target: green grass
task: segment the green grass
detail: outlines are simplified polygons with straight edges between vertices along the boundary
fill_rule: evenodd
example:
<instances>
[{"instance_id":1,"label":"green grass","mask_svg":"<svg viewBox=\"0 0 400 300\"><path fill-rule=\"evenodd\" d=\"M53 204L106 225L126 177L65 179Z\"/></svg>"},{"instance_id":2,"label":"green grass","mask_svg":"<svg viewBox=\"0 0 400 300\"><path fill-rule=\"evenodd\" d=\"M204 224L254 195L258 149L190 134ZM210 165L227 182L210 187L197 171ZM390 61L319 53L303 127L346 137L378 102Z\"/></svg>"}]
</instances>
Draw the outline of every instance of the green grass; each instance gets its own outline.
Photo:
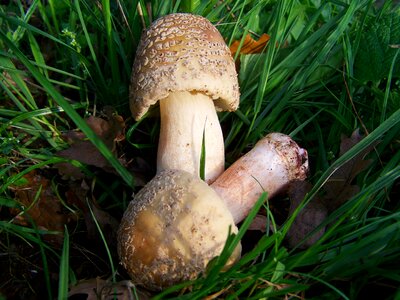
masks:
<instances>
[{"instance_id":1,"label":"green grass","mask_svg":"<svg viewBox=\"0 0 400 300\"><path fill-rule=\"evenodd\" d=\"M38 274L31 281L22 275L8 274L10 279L0 283L0 295L16 288L46 298L65 297L69 285L90 277L79 266L88 268L92 277L112 278L114 283L128 279L116 260L115 240L110 240L93 212L73 206L80 216L79 221L66 227L62 245L55 246L47 238L57 233L37 227L33 221L24 226L16 223L14 209L22 215L26 209L15 196L15 190L30 172L38 172L49 177L54 187L67 191L70 183L59 175L54 167L67 159L56 157L56 152L68 146L62 134L79 128L116 171L105 174L103 170L72 162L89 175L85 181L91 196L104 211L119 220L132 194L140 189L137 173L148 179L154 174L159 125L156 109L137 123L129 116L128 91L132 62L142 29L158 17L173 12L191 12L205 16L216 25L228 43L243 39L248 32L256 38L265 32L272 37L263 54L241 56L239 77L241 94L239 110L234 113L221 113L219 117L224 131L227 165L231 164L267 133L276 131L288 134L309 152L311 170L308 180L314 185L294 215L278 221L274 211L266 205L269 221L276 230L261 234L238 263L226 272L219 271L239 240L248 235L247 229L258 208L254 209L237 236L231 236L221 256L212 263L206 276L165 290L154 298L202 299L217 296L226 299L281 299L285 296L321 299L360 299L377 287L381 293L377 299L399 298L400 272L396 265L400 258L400 207L399 203L400 151L400 21L400 7L388 1L380 8L371 0L349 1L298 0L294 1L216 1L185 0L177 1L87 1L30 1L15 0L0 6L0 249L8 258L0 261L8 270L11 254L24 266L25 254L33 256L31 268ZM372 146L369 156L371 164L355 179L359 192L331 214L321 226L327 226L326 234L308 249L288 248L285 237L297 213L313 200L336 169ZM99 139L85 120L87 116L101 114L103 107L112 105L126 123L126 140L119 145L119 158ZM365 135L364 139L343 156L339 157L341 134L348 136L357 128ZM97 247L85 242L85 216L90 218L96 229ZM137 159L144 160L149 167L137 170ZM132 163L122 164L122 157Z\"/></svg>"}]
</instances>

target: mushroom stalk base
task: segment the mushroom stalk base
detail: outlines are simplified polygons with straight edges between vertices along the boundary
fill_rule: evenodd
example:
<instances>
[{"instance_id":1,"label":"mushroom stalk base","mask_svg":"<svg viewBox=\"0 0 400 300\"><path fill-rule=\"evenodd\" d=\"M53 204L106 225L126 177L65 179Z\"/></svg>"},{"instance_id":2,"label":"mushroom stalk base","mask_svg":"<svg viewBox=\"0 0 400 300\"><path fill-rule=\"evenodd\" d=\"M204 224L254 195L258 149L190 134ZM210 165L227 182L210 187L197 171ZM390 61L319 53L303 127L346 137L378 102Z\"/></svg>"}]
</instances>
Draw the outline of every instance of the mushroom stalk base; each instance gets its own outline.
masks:
<instances>
[{"instance_id":1,"label":"mushroom stalk base","mask_svg":"<svg viewBox=\"0 0 400 300\"><path fill-rule=\"evenodd\" d=\"M305 180L308 170L308 158L307 151L299 147L289 136L278 133L271 133L258 142L253 149L239 159L224 172L211 186L223 200L231 212L236 224L244 219L263 192L267 192L269 198L286 189L292 180Z\"/></svg>"},{"instance_id":2,"label":"mushroom stalk base","mask_svg":"<svg viewBox=\"0 0 400 300\"><path fill-rule=\"evenodd\" d=\"M168 169L177 169L186 171L196 176L200 175L200 164L202 148L203 132L205 136L205 182L212 183L224 170L224 142L219 120L214 105L213 100L208 96L200 93L184 92L173 92L167 98L160 100L160 105L161 123L157 162L157 172Z\"/></svg>"}]
</instances>

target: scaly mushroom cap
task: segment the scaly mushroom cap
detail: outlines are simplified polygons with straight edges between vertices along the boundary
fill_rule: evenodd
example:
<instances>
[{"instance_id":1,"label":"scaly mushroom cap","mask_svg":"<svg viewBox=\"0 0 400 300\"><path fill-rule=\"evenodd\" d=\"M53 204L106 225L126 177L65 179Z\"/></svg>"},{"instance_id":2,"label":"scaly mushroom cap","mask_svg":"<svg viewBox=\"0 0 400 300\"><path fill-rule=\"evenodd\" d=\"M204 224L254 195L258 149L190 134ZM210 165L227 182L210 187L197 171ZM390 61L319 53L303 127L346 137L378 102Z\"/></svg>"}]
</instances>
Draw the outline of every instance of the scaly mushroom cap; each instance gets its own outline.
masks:
<instances>
[{"instance_id":1,"label":"scaly mushroom cap","mask_svg":"<svg viewBox=\"0 0 400 300\"><path fill-rule=\"evenodd\" d=\"M232 111L237 109L239 102L239 86L234 62L230 52L218 30L204 17L183 13L168 15L157 20L143 33L138 47L132 72L130 91L130 107L134 118L138 120L146 113L150 106L162 99L167 97L170 92L178 91L201 92L210 96L214 101L217 110L223 110Z\"/></svg>"},{"instance_id":2,"label":"scaly mushroom cap","mask_svg":"<svg viewBox=\"0 0 400 300\"><path fill-rule=\"evenodd\" d=\"M134 198L130 203L122 219L118 234L118 251L122 264L128 272L134 282L150 289L160 289L187 280L196 278L200 273L204 272L207 264L210 260L220 254L227 239L230 227L232 233L237 233L237 228L229 211L223 202L213 190L203 181L184 171L170 170L165 170L152 179ZM239 244L228 262L227 267L233 263L240 257L241 248Z\"/></svg>"}]
</instances>

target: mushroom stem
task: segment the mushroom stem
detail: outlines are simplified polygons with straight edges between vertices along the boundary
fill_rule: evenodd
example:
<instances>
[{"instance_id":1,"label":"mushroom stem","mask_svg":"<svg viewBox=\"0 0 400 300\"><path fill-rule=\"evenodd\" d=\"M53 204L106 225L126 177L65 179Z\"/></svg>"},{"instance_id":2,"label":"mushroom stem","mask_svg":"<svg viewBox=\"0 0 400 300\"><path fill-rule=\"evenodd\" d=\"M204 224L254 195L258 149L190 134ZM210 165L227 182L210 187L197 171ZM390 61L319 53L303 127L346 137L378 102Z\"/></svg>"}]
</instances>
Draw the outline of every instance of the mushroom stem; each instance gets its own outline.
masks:
<instances>
[{"instance_id":1,"label":"mushroom stem","mask_svg":"<svg viewBox=\"0 0 400 300\"><path fill-rule=\"evenodd\" d=\"M158 150L157 165L157 173L167 169L178 169L186 171L199 177L201 153L204 132L205 136L205 182L212 183L224 170L224 142L222 133L218 118L213 101L210 97L201 93L192 92L174 92L160 102L161 126Z\"/></svg>"},{"instance_id":2,"label":"mushroom stem","mask_svg":"<svg viewBox=\"0 0 400 300\"><path fill-rule=\"evenodd\" d=\"M306 150L299 147L289 136L278 133L271 133L258 142L253 149L243 156L228 168L211 186L224 201L232 214L236 225L244 219L263 192L267 192L269 198L286 189L291 181L305 179L308 171L308 155Z\"/></svg>"}]
</instances>

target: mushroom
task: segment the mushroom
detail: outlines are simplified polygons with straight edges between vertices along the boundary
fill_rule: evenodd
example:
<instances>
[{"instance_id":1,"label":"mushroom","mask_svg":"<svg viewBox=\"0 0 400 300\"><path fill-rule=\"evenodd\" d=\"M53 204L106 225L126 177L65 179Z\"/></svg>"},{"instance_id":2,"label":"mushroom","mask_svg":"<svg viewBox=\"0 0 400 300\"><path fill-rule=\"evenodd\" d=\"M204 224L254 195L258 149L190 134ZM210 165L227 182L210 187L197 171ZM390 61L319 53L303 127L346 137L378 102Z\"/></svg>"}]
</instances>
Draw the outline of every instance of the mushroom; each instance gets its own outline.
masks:
<instances>
[{"instance_id":1,"label":"mushroom","mask_svg":"<svg viewBox=\"0 0 400 300\"><path fill-rule=\"evenodd\" d=\"M160 289L187 280L193 279L205 271L208 262L221 253L229 233L237 233L238 229L235 225L244 219L264 191L271 197L285 190L293 180L305 180L308 170L308 155L306 150L299 147L289 136L279 133L271 133L258 142L252 149L233 164L210 186L196 176L182 170L164 170L159 172L131 201L122 219L118 234L118 253L122 263L135 283L143 285L150 289ZM242 246L238 245L226 265L226 269L239 259Z\"/></svg>"},{"instance_id":2,"label":"mushroom","mask_svg":"<svg viewBox=\"0 0 400 300\"><path fill-rule=\"evenodd\" d=\"M279 193L284 191L293 180L304 180L308 172L308 155L306 150L299 147L289 136L279 133L271 133L256 143L253 149L240 158L227 169L211 186L223 200L230 211L236 224L244 219L263 192L268 192L268 197L270 198Z\"/></svg>"},{"instance_id":3,"label":"mushroom","mask_svg":"<svg viewBox=\"0 0 400 300\"><path fill-rule=\"evenodd\" d=\"M157 161L157 172L167 169L181 169L198 176L200 171L200 161L203 138L203 132L205 139L205 179L209 184L216 179L224 170L224 141L216 110L220 111L224 110L233 111L237 109L239 102L239 89L237 75L234 62L229 50L218 30L204 17L183 13L178 13L164 16L153 23L143 34L139 43L133 67L130 89L130 107L134 118L138 120L148 111L149 107L159 101L161 122Z\"/></svg>"},{"instance_id":4,"label":"mushroom","mask_svg":"<svg viewBox=\"0 0 400 300\"><path fill-rule=\"evenodd\" d=\"M185 171L179 170L164 170L154 177L145 187L140 190L129 204L122 219L118 234L118 253L122 264L136 284L140 284L152 290L157 290L187 280L194 279L205 270L208 262L221 253L230 232L237 234L238 230L228 209L213 189L197 177ZM239 243L227 263L226 269L240 257L241 247Z\"/></svg>"}]
</instances>

